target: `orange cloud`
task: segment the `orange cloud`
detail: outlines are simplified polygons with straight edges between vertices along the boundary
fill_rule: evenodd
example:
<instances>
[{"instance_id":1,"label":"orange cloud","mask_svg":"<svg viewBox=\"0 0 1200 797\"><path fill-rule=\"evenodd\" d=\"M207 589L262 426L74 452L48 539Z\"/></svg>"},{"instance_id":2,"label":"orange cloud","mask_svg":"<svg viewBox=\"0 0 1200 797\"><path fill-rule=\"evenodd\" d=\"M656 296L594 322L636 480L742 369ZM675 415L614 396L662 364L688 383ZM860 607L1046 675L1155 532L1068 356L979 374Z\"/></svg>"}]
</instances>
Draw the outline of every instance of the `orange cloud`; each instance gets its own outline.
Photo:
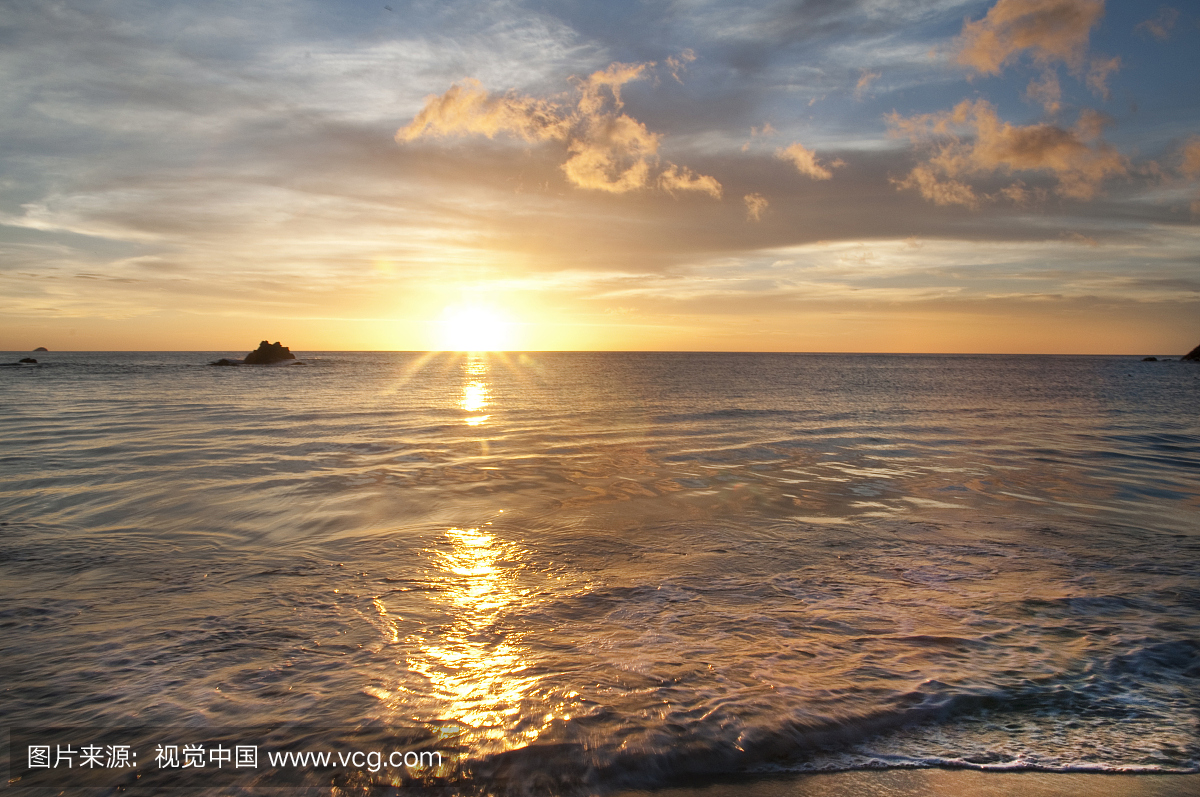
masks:
<instances>
[{"instance_id":1,"label":"orange cloud","mask_svg":"<svg viewBox=\"0 0 1200 797\"><path fill-rule=\"evenodd\" d=\"M1041 188L1028 189L1023 181L1019 180L1001 189L998 193L1005 198L1017 205L1026 205L1032 200L1045 201L1047 194L1046 190Z\"/></svg>"},{"instance_id":2,"label":"orange cloud","mask_svg":"<svg viewBox=\"0 0 1200 797\"><path fill-rule=\"evenodd\" d=\"M1182 156L1181 171L1186 175L1193 178L1200 177L1200 136L1192 136L1184 146Z\"/></svg>"},{"instance_id":3,"label":"orange cloud","mask_svg":"<svg viewBox=\"0 0 1200 797\"><path fill-rule=\"evenodd\" d=\"M1104 12L1104 0L999 0L982 20L964 23L958 61L985 74L999 74L1004 66L1026 51L1030 52L1035 62L1044 66L1060 61L1078 71L1083 69L1091 29L1098 23Z\"/></svg>"},{"instance_id":4,"label":"orange cloud","mask_svg":"<svg viewBox=\"0 0 1200 797\"><path fill-rule=\"evenodd\" d=\"M672 56L667 58L666 63L674 79L681 84L683 83L681 76L687 64L697 59L694 53L691 49L684 49L678 57Z\"/></svg>"},{"instance_id":5,"label":"orange cloud","mask_svg":"<svg viewBox=\"0 0 1200 797\"><path fill-rule=\"evenodd\" d=\"M903 181L892 180L899 190L908 189L916 189L926 199L940 205L961 205L974 209L979 206L980 200L972 187L956 180L940 176L936 173L935 169L927 165L917 165Z\"/></svg>"},{"instance_id":6,"label":"orange cloud","mask_svg":"<svg viewBox=\"0 0 1200 797\"><path fill-rule=\"evenodd\" d=\"M881 76L881 72L872 72L864 70L857 82L854 94L855 99L861 99L872 82Z\"/></svg>"},{"instance_id":7,"label":"orange cloud","mask_svg":"<svg viewBox=\"0 0 1200 797\"><path fill-rule=\"evenodd\" d=\"M608 88L612 95L615 107L619 109L624 106L620 96L620 88L625 84L641 78L648 69L654 66L654 62L639 64L628 64L617 62L610 65L607 69L595 72L585 80L574 79L574 82L582 95L578 103L579 111L586 115L596 114L600 113L605 102L603 89Z\"/></svg>"},{"instance_id":8,"label":"orange cloud","mask_svg":"<svg viewBox=\"0 0 1200 797\"><path fill-rule=\"evenodd\" d=\"M510 93L491 97L477 80L466 80L463 86L454 85L441 96L431 95L412 122L395 133L397 142L404 143L428 136L511 134L526 141L565 141L569 155L561 167L567 179L578 187L618 194L655 185L669 191L699 191L719 199L722 185L714 178L668 162L655 179L660 136L629 115L622 113L621 86L644 77L654 64L615 63L582 79L571 80L579 95L573 106ZM693 59L685 50L684 60Z\"/></svg>"},{"instance_id":9,"label":"orange cloud","mask_svg":"<svg viewBox=\"0 0 1200 797\"><path fill-rule=\"evenodd\" d=\"M692 191L699 191L708 194L714 198L719 199L722 193L722 186L716 179L710 176L696 174L686 167L682 167L671 164L659 176L659 185L670 193L677 190Z\"/></svg>"},{"instance_id":10,"label":"orange cloud","mask_svg":"<svg viewBox=\"0 0 1200 797\"><path fill-rule=\"evenodd\" d=\"M502 133L509 133L528 141L566 138L569 125L558 105L542 100L510 94L492 98L476 79L467 79L464 86L454 85L442 96L427 96L425 106L411 123L396 133L397 142L411 141L425 135L447 136L468 133L483 134L490 138Z\"/></svg>"},{"instance_id":11,"label":"orange cloud","mask_svg":"<svg viewBox=\"0 0 1200 797\"><path fill-rule=\"evenodd\" d=\"M624 114L615 117L598 115L587 119L585 134L571 138L568 148L572 154L562 167L568 179L578 187L620 193L647 186L650 170L650 159L657 151L659 136L648 131L645 125Z\"/></svg>"},{"instance_id":12,"label":"orange cloud","mask_svg":"<svg viewBox=\"0 0 1200 797\"><path fill-rule=\"evenodd\" d=\"M792 162L800 173L818 180L827 180L832 178L833 174L831 169L841 167L845 165L843 161L837 160L826 166L817 161L816 153L806 148L799 142L795 142L785 148L781 148L776 151L776 158Z\"/></svg>"},{"instance_id":13,"label":"orange cloud","mask_svg":"<svg viewBox=\"0 0 1200 797\"><path fill-rule=\"evenodd\" d=\"M974 177L1023 171L1038 171L1051 174L1058 180L1057 194L1084 200L1095 197L1106 177L1128 174L1128 162L1113 147L1097 139L1109 119L1096 111L1084 111L1074 130L1047 124L1016 126L999 119L993 106L985 100L964 100L951 111L904 118L894 113L887 118L893 135L907 137L915 143L929 147L932 153L926 161L916 167L905 180L896 182L900 189L915 188L928 199L940 204L960 204L975 208L981 199L964 180ZM1019 193L1010 191L1005 194L1011 198Z\"/></svg>"},{"instance_id":14,"label":"orange cloud","mask_svg":"<svg viewBox=\"0 0 1200 797\"><path fill-rule=\"evenodd\" d=\"M743 198L747 208L747 220L758 221L769 205L768 200L759 193L746 194Z\"/></svg>"}]
</instances>

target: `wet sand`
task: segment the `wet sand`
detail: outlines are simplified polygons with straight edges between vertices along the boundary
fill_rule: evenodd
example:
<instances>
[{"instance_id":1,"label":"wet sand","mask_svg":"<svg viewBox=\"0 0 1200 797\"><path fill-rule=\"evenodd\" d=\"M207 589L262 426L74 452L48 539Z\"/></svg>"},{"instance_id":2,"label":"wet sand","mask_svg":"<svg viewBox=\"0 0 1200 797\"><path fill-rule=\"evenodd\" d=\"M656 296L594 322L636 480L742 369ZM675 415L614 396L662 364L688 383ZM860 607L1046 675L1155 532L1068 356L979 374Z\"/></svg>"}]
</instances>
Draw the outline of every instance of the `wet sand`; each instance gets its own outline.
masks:
<instances>
[{"instance_id":1,"label":"wet sand","mask_svg":"<svg viewBox=\"0 0 1200 797\"><path fill-rule=\"evenodd\" d=\"M622 792L620 797L783 797L1014 797L1182 797L1200 797L1200 774L1171 775L1026 772L983 772L971 770L909 769L905 770L877 770L805 775L784 778L771 778L755 782L719 783L691 788Z\"/></svg>"}]
</instances>

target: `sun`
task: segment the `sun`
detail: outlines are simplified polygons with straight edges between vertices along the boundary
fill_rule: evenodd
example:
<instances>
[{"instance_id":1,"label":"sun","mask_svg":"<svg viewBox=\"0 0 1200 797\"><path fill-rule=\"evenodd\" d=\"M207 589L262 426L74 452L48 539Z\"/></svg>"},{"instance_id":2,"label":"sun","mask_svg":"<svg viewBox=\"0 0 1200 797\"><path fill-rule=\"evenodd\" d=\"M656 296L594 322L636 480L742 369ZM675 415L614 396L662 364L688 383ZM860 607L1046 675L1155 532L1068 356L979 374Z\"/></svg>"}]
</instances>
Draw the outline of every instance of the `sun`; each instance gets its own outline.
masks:
<instances>
[{"instance_id":1,"label":"sun","mask_svg":"<svg viewBox=\"0 0 1200 797\"><path fill-rule=\"evenodd\" d=\"M513 341L513 322L505 313L487 304L471 302L457 304L446 307L439 320L441 330L440 339L442 349L453 351L503 351L511 348Z\"/></svg>"}]
</instances>

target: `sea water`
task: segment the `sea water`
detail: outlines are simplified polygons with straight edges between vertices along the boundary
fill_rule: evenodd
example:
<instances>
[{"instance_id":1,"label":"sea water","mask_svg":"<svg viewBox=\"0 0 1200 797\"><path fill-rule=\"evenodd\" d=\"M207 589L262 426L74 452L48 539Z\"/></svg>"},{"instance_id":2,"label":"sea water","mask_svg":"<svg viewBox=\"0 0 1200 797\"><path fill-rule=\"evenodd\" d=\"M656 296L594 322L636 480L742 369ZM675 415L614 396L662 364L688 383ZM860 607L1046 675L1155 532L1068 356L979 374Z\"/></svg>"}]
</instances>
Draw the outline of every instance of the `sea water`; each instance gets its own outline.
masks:
<instances>
[{"instance_id":1,"label":"sea water","mask_svg":"<svg viewBox=\"0 0 1200 797\"><path fill-rule=\"evenodd\" d=\"M231 353L46 353L35 366L0 369L0 716L8 729L75 729L76 738L120 728L139 744L184 735L254 736L260 748L438 751L437 768L298 767L288 782L337 789L421 783L468 791L587 793L771 773L911 766L1162 772L1200 771L1200 365L1116 357L612 353L300 353L301 365L211 368L207 362ZM146 751L121 782L172 783ZM13 747L14 782L44 775ZM237 783L272 785L262 765Z\"/></svg>"}]
</instances>

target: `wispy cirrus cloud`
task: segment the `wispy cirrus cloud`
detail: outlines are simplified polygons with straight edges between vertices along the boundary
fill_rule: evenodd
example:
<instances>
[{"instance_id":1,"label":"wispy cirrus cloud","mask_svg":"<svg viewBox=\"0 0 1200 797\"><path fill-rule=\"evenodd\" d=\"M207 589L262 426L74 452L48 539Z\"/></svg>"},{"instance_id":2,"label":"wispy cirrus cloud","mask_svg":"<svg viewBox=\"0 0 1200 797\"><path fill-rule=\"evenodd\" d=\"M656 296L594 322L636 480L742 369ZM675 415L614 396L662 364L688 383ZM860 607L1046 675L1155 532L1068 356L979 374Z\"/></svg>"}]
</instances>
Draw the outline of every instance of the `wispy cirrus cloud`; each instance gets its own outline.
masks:
<instances>
[{"instance_id":1,"label":"wispy cirrus cloud","mask_svg":"<svg viewBox=\"0 0 1200 797\"><path fill-rule=\"evenodd\" d=\"M484 135L490 138L505 133L529 142L564 141L569 155L561 167L569 182L577 187L619 194L656 185L667 192L694 191L720 199L722 188L718 179L669 162L659 165L657 154L661 137L622 110L621 87L648 75L654 62L634 64L617 62L582 79L572 80L577 96L569 103L519 95L513 92L493 97L475 80L454 85L441 96L431 95L412 122L395 133L397 142L404 143L428 136ZM675 77L690 54L668 62Z\"/></svg>"}]
</instances>

